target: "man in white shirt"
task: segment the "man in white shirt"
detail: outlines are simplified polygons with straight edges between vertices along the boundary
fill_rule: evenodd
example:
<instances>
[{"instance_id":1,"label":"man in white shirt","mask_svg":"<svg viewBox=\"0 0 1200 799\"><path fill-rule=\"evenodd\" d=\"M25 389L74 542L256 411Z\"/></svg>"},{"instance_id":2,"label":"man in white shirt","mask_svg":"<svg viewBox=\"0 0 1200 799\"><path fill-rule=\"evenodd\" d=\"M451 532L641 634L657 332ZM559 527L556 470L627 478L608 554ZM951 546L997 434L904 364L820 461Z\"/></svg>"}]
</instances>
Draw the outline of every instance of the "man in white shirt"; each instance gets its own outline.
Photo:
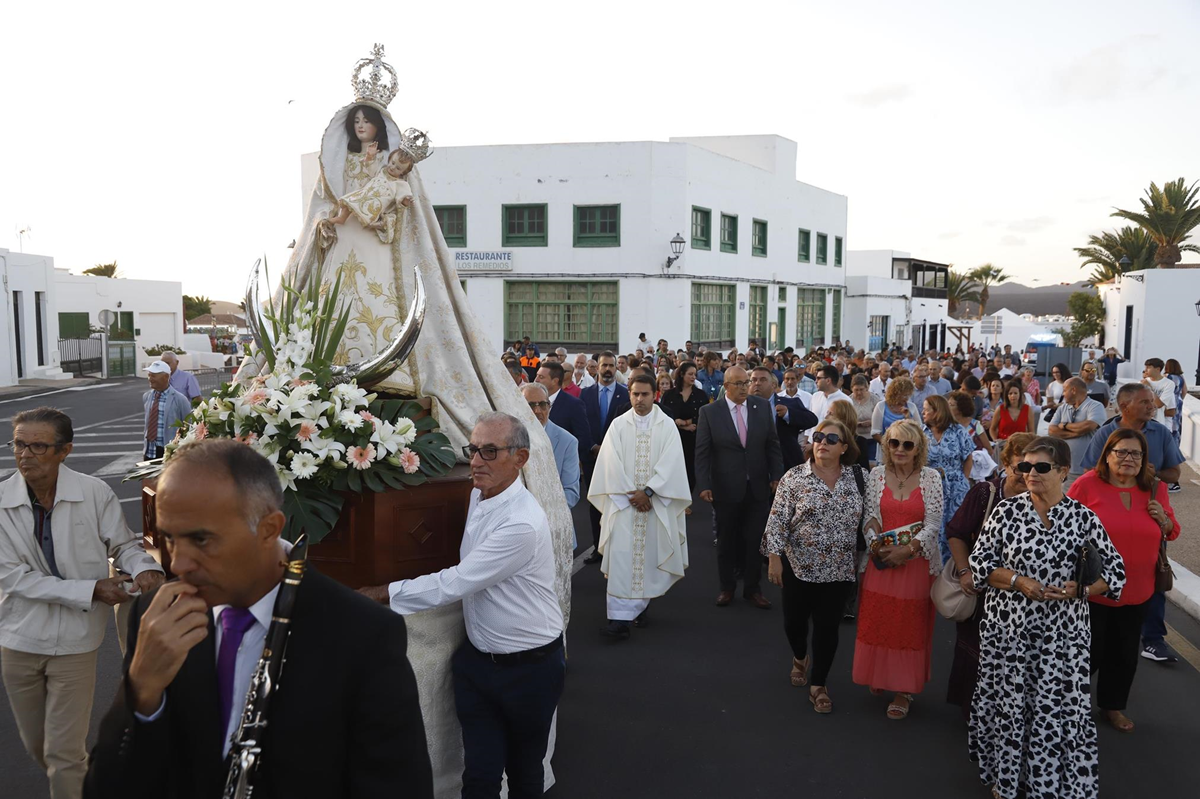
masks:
<instances>
[{"instance_id":1,"label":"man in white shirt","mask_svg":"<svg viewBox=\"0 0 1200 799\"><path fill-rule=\"evenodd\" d=\"M781 398L798 399L803 403L804 407L811 410L813 397L811 393L804 391L799 388L799 373L794 369L787 369L783 375L783 390L777 395Z\"/></svg>"},{"instance_id":2,"label":"man in white shirt","mask_svg":"<svg viewBox=\"0 0 1200 799\"><path fill-rule=\"evenodd\" d=\"M890 379L885 379L885 375L890 376L890 368L886 363L882 365L874 365L868 370L868 374L871 378L869 386L869 392L879 397L885 396L886 386Z\"/></svg>"},{"instance_id":3,"label":"man in white shirt","mask_svg":"<svg viewBox=\"0 0 1200 799\"><path fill-rule=\"evenodd\" d=\"M564 683L563 618L555 590L555 564L549 522L540 505L518 478L529 457L530 437L522 421L497 411L481 415L463 452L469 457L473 486L459 564L436 573L387 585L391 609L404 615L461 601L468 640L453 657L453 673L456 708L461 723L465 758L463 796L499 796L502 775L507 772L509 796L541 796L544 789L544 759L554 714Z\"/></svg>"},{"instance_id":4,"label":"man in white shirt","mask_svg":"<svg viewBox=\"0 0 1200 799\"><path fill-rule=\"evenodd\" d=\"M1067 482L1067 486L1087 470L1083 467L1084 456L1097 430L1106 422L1107 416L1104 406L1088 397L1086 383L1078 377L1073 377L1064 382L1062 402L1056 409L1050 420L1049 435L1065 440L1071 452L1071 464Z\"/></svg>"},{"instance_id":5,"label":"man in white shirt","mask_svg":"<svg viewBox=\"0 0 1200 799\"><path fill-rule=\"evenodd\" d=\"M581 390L595 383L595 379L587 370L588 355L579 352L574 359L574 371L571 377L573 383Z\"/></svg>"},{"instance_id":6,"label":"man in white shirt","mask_svg":"<svg viewBox=\"0 0 1200 799\"><path fill-rule=\"evenodd\" d=\"M653 377L635 374L629 385L632 410L614 420L601 446L588 491L588 499L602 514L600 549L603 555L601 570L607 578L606 605L608 624L602 631L606 636L622 640L630 636L630 625L643 627L650 599L664 595L674 583L683 577L688 564L685 509L692 503L681 440L672 420L654 403L655 386Z\"/></svg>"},{"instance_id":7,"label":"man in white shirt","mask_svg":"<svg viewBox=\"0 0 1200 799\"><path fill-rule=\"evenodd\" d=\"M826 365L817 372L817 391L813 396L811 410L819 421L825 418L832 403L839 400L851 401L849 397L837 387L840 377L836 368L831 365Z\"/></svg>"},{"instance_id":8,"label":"man in white shirt","mask_svg":"<svg viewBox=\"0 0 1200 799\"><path fill-rule=\"evenodd\" d=\"M1150 388L1154 396L1154 402L1156 409L1155 420L1169 428L1175 423L1173 418L1177 412L1175 398L1175 385L1173 381L1164 375L1162 371L1165 366L1165 362L1157 358L1152 358L1145 361L1142 383ZM1167 418L1173 419L1168 423Z\"/></svg>"},{"instance_id":9,"label":"man in white shirt","mask_svg":"<svg viewBox=\"0 0 1200 799\"><path fill-rule=\"evenodd\" d=\"M617 382L623 385L627 384L630 374L629 360L627 355L621 355L617 358L615 378Z\"/></svg>"},{"instance_id":10,"label":"man in white shirt","mask_svg":"<svg viewBox=\"0 0 1200 799\"><path fill-rule=\"evenodd\" d=\"M110 615L101 610L133 599L129 591L151 591L163 582L163 569L142 549L139 538L128 528L115 494L103 481L73 471L62 464L72 452L73 429L70 418L56 409L45 407L21 412L14 417L12 449L17 471L0 485L0 659L5 689L25 749L47 774L53 799L81 796L87 767L86 741L94 691L97 655ZM109 557L114 558L119 569L135 576L109 577Z\"/></svg>"}]
</instances>

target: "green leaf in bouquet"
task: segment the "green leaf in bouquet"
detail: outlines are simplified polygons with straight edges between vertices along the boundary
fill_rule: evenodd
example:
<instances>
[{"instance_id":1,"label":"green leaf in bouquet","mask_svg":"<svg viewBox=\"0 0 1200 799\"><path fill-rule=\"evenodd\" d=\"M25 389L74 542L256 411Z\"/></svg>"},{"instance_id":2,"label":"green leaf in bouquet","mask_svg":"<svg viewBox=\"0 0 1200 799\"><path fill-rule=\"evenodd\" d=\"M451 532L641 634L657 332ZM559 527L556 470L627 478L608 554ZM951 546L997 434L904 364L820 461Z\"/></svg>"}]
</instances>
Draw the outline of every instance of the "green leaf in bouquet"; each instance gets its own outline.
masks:
<instances>
[{"instance_id":1,"label":"green leaf in bouquet","mask_svg":"<svg viewBox=\"0 0 1200 799\"><path fill-rule=\"evenodd\" d=\"M394 423L402 413L405 402L401 400L391 399L393 400L385 400L382 404L382 412L381 417L387 421Z\"/></svg>"},{"instance_id":2,"label":"green leaf in bouquet","mask_svg":"<svg viewBox=\"0 0 1200 799\"><path fill-rule=\"evenodd\" d=\"M287 540L294 542L301 533L307 534L311 543L317 543L327 535L338 522L344 502L344 497L339 493L313 485L310 480L308 485L303 491L289 489L284 492L284 505L283 509L287 519L284 535Z\"/></svg>"},{"instance_id":3,"label":"green leaf in bouquet","mask_svg":"<svg viewBox=\"0 0 1200 799\"><path fill-rule=\"evenodd\" d=\"M406 485L411 487L412 486L420 485L427 482L427 476L419 472L412 474L408 474L401 471L398 475L398 478Z\"/></svg>"},{"instance_id":4,"label":"green leaf in bouquet","mask_svg":"<svg viewBox=\"0 0 1200 799\"><path fill-rule=\"evenodd\" d=\"M363 472L363 481L369 490L373 492L383 492L384 486L379 476L374 468Z\"/></svg>"},{"instance_id":5,"label":"green leaf in bouquet","mask_svg":"<svg viewBox=\"0 0 1200 799\"><path fill-rule=\"evenodd\" d=\"M419 432L433 431L438 429L438 425L435 419L431 416L426 416L421 418L413 420L415 428Z\"/></svg>"},{"instance_id":6,"label":"green leaf in bouquet","mask_svg":"<svg viewBox=\"0 0 1200 799\"><path fill-rule=\"evenodd\" d=\"M378 475L381 480L391 488L399 490L405 487L403 481L400 480L396 471L390 468L386 469L382 468L378 470Z\"/></svg>"},{"instance_id":7,"label":"green leaf in bouquet","mask_svg":"<svg viewBox=\"0 0 1200 799\"><path fill-rule=\"evenodd\" d=\"M401 414L409 418L413 418L424 412L424 409L419 402L408 400L402 403Z\"/></svg>"},{"instance_id":8,"label":"green leaf in bouquet","mask_svg":"<svg viewBox=\"0 0 1200 799\"><path fill-rule=\"evenodd\" d=\"M347 479L347 485L350 490L358 493L362 493L362 484L359 472L352 467L346 471Z\"/></svg>"}]
</instances>

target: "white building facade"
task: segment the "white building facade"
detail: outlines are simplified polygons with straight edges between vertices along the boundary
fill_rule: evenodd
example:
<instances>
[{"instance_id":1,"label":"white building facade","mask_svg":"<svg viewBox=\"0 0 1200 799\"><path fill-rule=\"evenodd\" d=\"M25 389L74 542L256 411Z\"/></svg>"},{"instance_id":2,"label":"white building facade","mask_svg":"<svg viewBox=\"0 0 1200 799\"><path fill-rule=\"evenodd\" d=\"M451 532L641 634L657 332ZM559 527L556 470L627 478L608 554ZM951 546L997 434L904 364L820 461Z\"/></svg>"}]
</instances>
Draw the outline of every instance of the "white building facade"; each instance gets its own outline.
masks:
<instances>
[{"instance_id":1,"label":"white building facade","mask_svg":"<svg viewBox=\"0 0 1200 799\"><path fill-rule=\"evenodd\" d=\"M178 347L182 343L183 325L182 282L101 277L90 275L75 275L64 269L55 269L54 279L57 301L58 325L63 338L86 338L90 328L101 328L100 311L111 310L116 316L115 328L129 332L140 347L145 348L160 345Z\"/></svg>"},{"instance_id":2,"label":"white building facade","mask_svg":"<svg viewBox=\"0 0 1200 799\"><path fill-rule=\"evenodd\" d=\"M948 265L914 258L910 253L892 250L856 250L848 253L846 281L846 336L854 346L877 352L893 344L921 351L929 349L954 350L959 344L950 329L964 324L948 315L947 285Z\"/></svg>"},{"instance_id":3,"label":"white building facade","mask_svg":"<svg viewBox=\"0 0 1200 799\"><path fill-rule=\"evenodd\" d=\"M1142 270L1126 273L1113 282L1098 287L1105 307L1104 345L1115 349L1127 362L1118 367L1118 378L1141 379L1144 362L1150 358L1177 359L1190 388L1198 385L1198 348L1200 344L1200 317L1197 304L1200 300L1200 268L1178 268Z\"/></svg>"},{"instance_id":4,"label":"white building facade","mask_svg":"<svg viewBox=\"0 0 1200 799\"><path fill-rule=\"evenodd\" d=\"M675 349L688 340L714 348L746 347L751 338L772 349L794 346L805 349L843 339L847 197L796 181L797 143L775 135L671 139L667 142L475 146L441 148L419 168L472 305L497 352L526 334L542 348L562 346L573 352L609 349L632 353L641 332L652 342L665 337ZM302 164L305 197L311 192L316 154L308 154ZM684 240L682 256L668 267L672 240L678 233Z\"/></svg>"},{"instance_id":5,"label":"white building facade","mask_svg":"<svg viewBox=\"0 0 1200 799\"><path fill-rule=\"evenodd\" d=\"M0 313L0 385L16 385L21 379L61 379L70 377L59 368L57 309L55 299L53 257L33 254L16 253L0 248L0 261L4 290L4 299Z\"/></svg>"}]
</instances>

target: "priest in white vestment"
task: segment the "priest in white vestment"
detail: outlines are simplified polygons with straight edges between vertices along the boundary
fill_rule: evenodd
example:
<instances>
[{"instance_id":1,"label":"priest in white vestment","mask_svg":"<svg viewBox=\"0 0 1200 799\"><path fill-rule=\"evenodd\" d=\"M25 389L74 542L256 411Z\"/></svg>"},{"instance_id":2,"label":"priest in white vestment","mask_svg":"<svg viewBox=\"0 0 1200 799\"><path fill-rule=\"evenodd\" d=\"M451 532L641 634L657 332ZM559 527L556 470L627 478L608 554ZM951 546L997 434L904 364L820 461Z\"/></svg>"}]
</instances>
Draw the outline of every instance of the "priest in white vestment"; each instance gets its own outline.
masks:
<instances>
[{"instance_id":1,"label":"priest in white vestment","mask_svg":"<svg viewBox=\"0 0 1200 799\"><path fill-rule=\"evenodd\" d=\"M613 421L601 446L587 497L602 515L599 550L603 556L601 569L607 578L607 615L609 622L603 633L619 639L630 636L630 623L643 618L651 598L662 596L684 574L688 561L684 510L692 503L681 441L675 423L654 404L655 381L644 374L629 379L631 410Z\"/></svg>"}]
</instances>

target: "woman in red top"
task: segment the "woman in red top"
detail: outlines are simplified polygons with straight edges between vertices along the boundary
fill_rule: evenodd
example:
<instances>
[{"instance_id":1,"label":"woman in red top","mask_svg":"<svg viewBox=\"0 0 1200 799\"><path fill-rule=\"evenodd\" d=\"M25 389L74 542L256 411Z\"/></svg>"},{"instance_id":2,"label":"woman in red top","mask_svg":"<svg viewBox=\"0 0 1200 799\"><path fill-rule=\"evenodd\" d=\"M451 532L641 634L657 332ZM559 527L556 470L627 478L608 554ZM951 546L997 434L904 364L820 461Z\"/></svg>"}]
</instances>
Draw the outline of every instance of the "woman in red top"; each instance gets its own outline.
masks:
<instances>
[{"instance_id":1,"label":"woman in red top","mask_svg":"<svg viewBox=\"0 0 1200 799\"><path fill-rule=\"evenodd\" d=\"M1140 633L1146 605L1154 591L1158 552L1163 538L1174 540L1181 530L1169 502L1167 485L1156 479L1148 460L1148 446L1142 432L1118 427L1107 440L1095 468L1077 479L1067 494L1096 513L1124 561L1127 581L1118 602L1104 596L1091 596L1091 670L1100 672L1096 695L1098 704L1108 721L1119 731L1131 732L1135 726L1124 714L1140 651Z\"/></svg>"},{"instance_id":2,"label":"woman in red top","mask_svg":"<svg viewBox=\"0 0 1200 799\"><path fill-rule=\"evenodd\" d=\"M1036 433L1036 417L1031 411L1030 407L1025 401L1025 391L1018 377L1007 382L1004 387L1004 404L994 412L989 433L994 442L1003 442L1014 433L1023 432Z\"/></svg>"}]
</instances>

